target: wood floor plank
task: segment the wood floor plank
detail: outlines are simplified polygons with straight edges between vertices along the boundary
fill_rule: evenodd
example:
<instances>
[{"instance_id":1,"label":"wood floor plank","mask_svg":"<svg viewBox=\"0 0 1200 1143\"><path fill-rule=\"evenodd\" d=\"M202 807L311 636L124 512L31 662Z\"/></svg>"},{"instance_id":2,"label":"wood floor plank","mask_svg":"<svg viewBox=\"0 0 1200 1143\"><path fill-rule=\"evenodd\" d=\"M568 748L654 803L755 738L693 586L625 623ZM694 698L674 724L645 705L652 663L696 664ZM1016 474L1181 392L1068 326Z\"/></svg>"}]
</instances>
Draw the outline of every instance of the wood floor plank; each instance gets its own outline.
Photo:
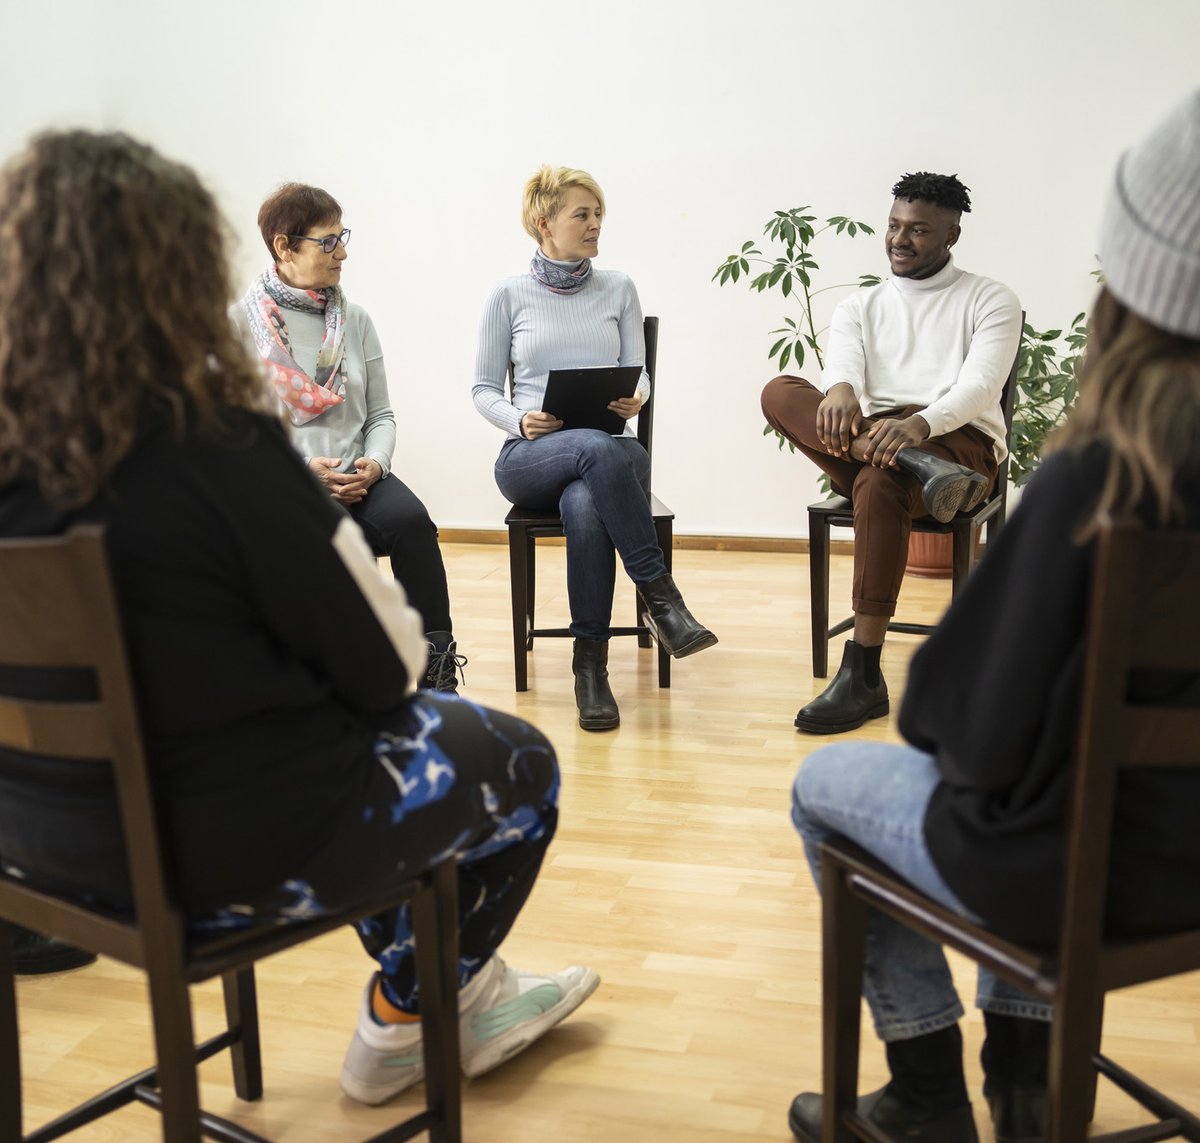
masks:
<instances>
[{"instance_id":1,"label":"wood floor plank","mask_svg":"<svg viewBox=\"0 0 1200 1143\"><path fill-rule=\"evenodd\" d=\"M794 1092L820 1086L820 907L788 817L789 787L799 761L826 741L800 735L791 727L796 708L824 686L810 671L806 557L790 553L676 551L675 574L692 608L722 639L718 647L673 665L671 689L658 689L654 654L627 638L613 642L610 667L623 725L612 734L589 734L576 728L567 640L539 640L530 658L530 692L513 692L506 548L456 543L445 547L460 650L468 656L466 696L533 720L559 750L564 777L560 831L529 903L503 951L510 961L534 969L590 962L604 977L598 992L576 1015L520 1057L465 1087L465 1137L475 1143L727 1143L790 1139L785 1114ZM266 1093L256 1106L236 1101L224 1059L203 1066L205 1105L264 1134L294 1143L358 1138L384 1128L414 1101L402 1096L393 1108L362 1108L341 1096L336 1079L370 964L348 930L270 959L259 969ZM104 960L81 972L20 981L26 1121L33 1124L152 1059L144 988L137 974ZM1115 995L1108 1006L1105 1049L1191 1107L1200 1106L1200 978L1188 976ZM564 549L547 545L538 550L538 621L566 623ZM71 1138L134 1141L157 1139L157 1118L134 1107ZM909 579L900 604L906 618L934 621L947 603L948 583ZM991 1138L979 1090L982 1023L973 1008L964 1023L969 1077L983 1139ZM886 645L882 663L896 710L917 636L895 636ZM1144 1118L1125 1098L1102 1086L1098 1124L1110 1130ZM199 1031L211 1032L220 1014L219 988L208 984L194 992ZM863 1090L885 1078L882 1054L864 1017ZM850 559L835 555L831 569L833 607L849 599ZM871 741L896 741L895 713L860 732ZM951 968L970 1009L973 969L955 956ZM624 581L617 592L616 622L633 614L633 592Z\"/></svg>"}]
</instances>

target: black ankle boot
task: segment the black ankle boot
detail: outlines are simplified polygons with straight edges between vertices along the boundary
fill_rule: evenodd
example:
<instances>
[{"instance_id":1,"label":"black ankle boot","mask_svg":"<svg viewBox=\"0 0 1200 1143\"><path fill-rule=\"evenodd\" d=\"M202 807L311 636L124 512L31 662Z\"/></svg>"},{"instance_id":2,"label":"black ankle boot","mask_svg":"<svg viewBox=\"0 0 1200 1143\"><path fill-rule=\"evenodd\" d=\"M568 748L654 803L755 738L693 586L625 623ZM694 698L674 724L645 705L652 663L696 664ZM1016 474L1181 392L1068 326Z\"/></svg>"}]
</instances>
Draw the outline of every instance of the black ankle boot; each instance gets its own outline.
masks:
<instances>
[{"instance_id":1,"label":"black ankle boot","mask_svg":"<svg viewBox=\"0 0 1200 1143\"><path fill-rule=\"evenodd\" d=\"M637 589L647 608L646 622L656 640L672 657L681 658L715 645L719 641L714 634L697 622L688 609L669 573L647 583L638 584Z\"/></svg>"},{"instance_id":2,"label":"black ankle boot","mask_svg":"<svg viewBox=\"0 0 1200 1143\"><path fill-rule=\"evenodd\" d=\"M428 652L426 672L420 685L424 689L450 693L457 692L460 674L465 679L463 669L468 661L465 656L458 655L456 643L451 632L445 631L426 632Z\"/></svg>"},{"instance_id":3,"label":"black ankle boot","mask_svg":"<svg viewBox=\"0 0 1200 1143\"><path fill-rule=\"evenodd\" d=\"M620 726L619 709L608 682L607 664L608 640L575 639L572 666L575 679L575 694L579 713L578 722L581 729L594 731L609 730Z\"/></svg>"},{"instance_id":4,"label":"black ankle boot","mask_svg":"<svg viewBox=\"0 0 1200 1143\"><path fill-rule=\"evenodd\" d=\"M983 1091L991 1112L997 1143L1042 1143L1047 1137L1046 1101L1049 1043L1051 1025L1046 1022L984 1011L986 1036L981 1055L985 1076Z\"/></svg>"},{"instance_id":5,"label":"black ankle boot","mask_svg":"<svg viewBox=\"0 0 1200 1143\"><path fill-rule=\"evenodd\" d=\"M71 945L60 939L32 931L23 927L14 925L12 929L12 951L15 974L20 975L37 975L71 970L89 965L97 959L97 954Z\"/></svg>"},{"instance_id":6,"label":"black ankle boot","mask_svg":"<svg viewBox=\"0 0 1200 1143\"><path fill-rule=\"evenodd\" d=\"M864 659L866 648L849 639L844 646L842 665L826 689L798 712L794 724L799 730L816 734L828 734L839 733L857 728L866 720L887 715L890 709L887 685L880 673L874 686L867 682Z\"/></svg>"},{"instance_id":7,"label":"black ankle boot","mask_svg":"<svg viewBox=\"0 0 1200 1143\"><path fill-rule=\"evenodd\" d=\"M957 1024L936 1032L906 1040L887 1043L886 1048L891 1080L884 1088L857 1099L858 1113L889 1136L914 1143L976 1143L978 1139L966 1090L962 1064L961 1037ZM821 1143L821 1095L805 1092L794 1099L789 1114L789 1125L796 1137L806 1143Z\"/></svg>"},{"instance_id":8,"label":"black ankle boot","mask_svg":"<svg viewBox=\"0 0 1200 1143\"><path fill-rule=\"evenodd\" d=\"M987 491L988 480L972 469L919 449L904 448L896 456L896 464L903 471L922 482L922 500L929 514L942 523L949 522L958 512L972 510Z\"/></svg>"}]
</instances>

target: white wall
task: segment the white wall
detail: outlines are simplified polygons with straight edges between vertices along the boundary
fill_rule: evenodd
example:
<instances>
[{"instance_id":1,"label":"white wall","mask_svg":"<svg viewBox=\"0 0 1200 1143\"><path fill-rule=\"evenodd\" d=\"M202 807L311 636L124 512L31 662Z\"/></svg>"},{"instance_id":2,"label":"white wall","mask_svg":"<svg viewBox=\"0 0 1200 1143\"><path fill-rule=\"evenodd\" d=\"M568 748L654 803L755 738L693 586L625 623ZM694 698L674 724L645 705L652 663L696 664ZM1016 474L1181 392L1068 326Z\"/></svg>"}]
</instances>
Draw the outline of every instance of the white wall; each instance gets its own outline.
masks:
<instances>
[{"instance_id":1,"label":"white wall","mask_svg":"<svg viewBox=\"0 0 1200 1143\"><path fill-rule=\"evenodd\" d=\"M130 130L198 168L219 195L239 237L239 280L247 280L266 258L253 225L260 198L285 178L317 182L339 197L354 233L344 287L372 313L383 339L400 426L396 465L444 527L498 526L505 507L490 476L501 435L474 412L469 399L478 311L492 282L526 267L532 246L518 223L522 181L542 161L585 167L599 179L609 200L601 263L632 274L646 310L662 317L655 490L677 511L678 532L797 536L804 532L803 506L815 496L815 469L762 439L757 394L772 372L766 334L787 310L782 298L709 283L714 267L778 209L801 204L878 223L886 215L890 183L909 170L956 171L972 189L975 211L965 221L957 262L1012 285L1038 327L1063 324L1087 304L1102 193L1118 153L1197 82L1200 5L1193 0L1008 0L984 5L970 0L772 0L506 4L220 0L188 5L157 0L5 2L7 108L0 124L0 153L11 153L34 129L78 124ZM857 239L823 248L829 282L886 270L879 239Z\"/></svg>"}]
</instances>

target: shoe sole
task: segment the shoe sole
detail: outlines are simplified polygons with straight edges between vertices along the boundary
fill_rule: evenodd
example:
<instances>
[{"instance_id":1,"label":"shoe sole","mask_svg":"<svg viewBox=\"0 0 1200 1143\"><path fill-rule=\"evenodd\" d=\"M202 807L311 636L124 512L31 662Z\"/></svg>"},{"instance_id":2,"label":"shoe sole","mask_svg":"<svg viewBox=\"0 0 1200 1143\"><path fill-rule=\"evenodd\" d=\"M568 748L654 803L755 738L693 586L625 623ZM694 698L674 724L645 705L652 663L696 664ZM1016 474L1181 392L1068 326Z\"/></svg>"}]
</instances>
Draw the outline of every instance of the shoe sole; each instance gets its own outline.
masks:
<instances>
[{"instance_id":1,"label":"shoe sole","mask_svg":"<svg viewBox=\"0 0 1200 1143\"><path fill-rule=\"evenodd\" d=\"M658 629L651 617L647 614L645 620L647 628L657 644L672 657L678 659L686 657L715 645L719 642L718 637L713 633L707 630L689 643L679 648L670 648L661 637Z\"/></svg>"},{"instance_id":2,"label":"shoe sole","mask_svg":"<svg viewBox=\"0 0 1200 1143\"><path fill-rule=\"evenodd\" d=\"M610 719L585 719L581 717L578 721L578 724L581 729L594 732L612 730L618 728L620 724L620 718Z\"/></svg>"},{"instance_id":3,"label":"shoe sole","mask_svg":"<svg viewBox=\"0 0 1200 1143\"><path fill-rule=\"evenodd\" d=\"M462 1069L465 1075L473 1078L490 1071L522 1051L577 1009L598 987L601 978L594 970L588 969L578 984L567 992L556 1005L543 1014L489 1040L474 1053L462 1058Z\"/></svg>"},{"instance_id":4,"label":"shoe sole","mask_svg":"<svg viewBox=\"0 0 1200 1143\"><path fill-rule=\"evenodd\" d=\"M890 700L871 708L860 717L839 723L831 723L819 722L803 719L798 714L793 725L799 730L813 734L834 734L841 733L861 727L868 720L885 716L890 712Z\"/></svg>"},{"instance_id":5,"label":"shoe sole","mask_svg":"<svg viewBox=\"0 0 1200 1143\"><path fill-rule=\"evenodd\" d=\"M948 522L961 511L967 511L976 504L981 497L986 482L982 476L969 470L961 474L948 474L928 482L922 490L922 500L929 514L940 523Z\"/></svg>"}]
</instances>

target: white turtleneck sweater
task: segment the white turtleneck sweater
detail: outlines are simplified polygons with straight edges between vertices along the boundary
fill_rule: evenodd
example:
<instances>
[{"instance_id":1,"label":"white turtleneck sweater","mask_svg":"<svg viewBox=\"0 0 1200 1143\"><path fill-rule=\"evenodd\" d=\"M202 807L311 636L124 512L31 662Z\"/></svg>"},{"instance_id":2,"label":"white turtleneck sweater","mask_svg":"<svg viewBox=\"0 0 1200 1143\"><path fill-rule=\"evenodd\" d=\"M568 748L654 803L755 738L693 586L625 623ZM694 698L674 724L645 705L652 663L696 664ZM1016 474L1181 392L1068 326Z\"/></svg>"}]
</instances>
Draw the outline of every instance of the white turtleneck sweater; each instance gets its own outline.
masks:
<instances>
[{"instance_id":1,"label":"white turtleneck sweater","mask_svg":"<svg viewBox=\"0 0 1200 1143\"><path fill-rule=\"evenodd\" d=\"M1000 396L1020 342L1022 320L1020 303L1015 294L1001 283L959 270L951 259L934 276L918 280L893 277L872 288L856 291L840 303L833 314L820 387L825 392L842 381L852 385L865 416L909 405L922 406L921 416L929 423L931 437L939 437L970 423L991 437L998 461L1007 454Z\"/></svg>"}]
</instances>

